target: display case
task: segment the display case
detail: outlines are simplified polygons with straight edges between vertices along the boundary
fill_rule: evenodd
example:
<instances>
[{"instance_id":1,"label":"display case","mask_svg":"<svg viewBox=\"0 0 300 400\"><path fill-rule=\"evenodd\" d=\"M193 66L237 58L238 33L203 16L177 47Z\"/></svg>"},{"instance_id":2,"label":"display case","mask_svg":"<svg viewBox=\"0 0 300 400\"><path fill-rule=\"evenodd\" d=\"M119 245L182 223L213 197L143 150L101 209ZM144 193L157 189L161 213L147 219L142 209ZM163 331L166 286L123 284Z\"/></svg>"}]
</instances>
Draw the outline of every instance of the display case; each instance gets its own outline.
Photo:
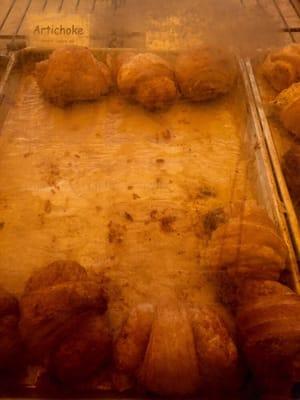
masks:
<instances>
[{"instance_id":1,"label":"display case","mask_svg":"<svg viewBox=\"0 0 300 400\"><path fill-rule=\"evenodd\" d=\"M255 399L278 395L280 399L296 398L300 379L298 363L300 344L299 234L294 208L284 184L271 132L261 99L254 61L260 59L258 46L266 47L270 40L282 43L298 31L298 2L194 1L180 2L96 1L6 1L0 4L0 40L2 44L0 77L0 397L55 397L152 398ZM87 29L88 47L80 36L72 42L66 33L70 23L74 32ZM278 19L274 24L265 12ZM47 40L40 32L46 26ZM232 25L233 15L241 24ZM39 24L38 37L33 33Z\"/></svg>"}]
</instances>

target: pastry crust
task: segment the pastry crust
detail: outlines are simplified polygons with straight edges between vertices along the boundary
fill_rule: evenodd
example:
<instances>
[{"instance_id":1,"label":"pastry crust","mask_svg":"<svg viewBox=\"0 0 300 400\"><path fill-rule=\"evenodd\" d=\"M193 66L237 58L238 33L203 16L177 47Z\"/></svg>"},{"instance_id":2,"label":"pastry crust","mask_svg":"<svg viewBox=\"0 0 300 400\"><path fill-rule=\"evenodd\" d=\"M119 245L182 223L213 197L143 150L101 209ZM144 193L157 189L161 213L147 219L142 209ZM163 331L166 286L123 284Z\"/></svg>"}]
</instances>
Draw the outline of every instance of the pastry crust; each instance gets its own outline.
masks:
<instances>
[{"instance_id":1,"label":"pastry crust","mask_svg":"<svg viewBox=\"0 0 300 400\"><path fill-rule=\"evenodd\" d=\"M39 363L49 363L49 367L52 373L62 382L75 385L80 381L87 378L99 367L104 365L110 352L110 337L108 321L104 315L107 308L107 301L101 286L90 279L84 268L74 261L57 261L34 273L28 281L23 295L20 302L21 313L20 328L25 345L32 360Z\"/></svg>"},{"instance_id":2,"label":"pastry crust","mask_svg":"<svg viewBox=\"0 0 300 400\"><path fill-rule=\"evenodd\" d=\"M231 281L238 283L246 279L257 279L278 280L281 273L285 267L288 253L286 244L281 237L273 223L264 211L255 205L244 212L242 210L239 216L234 216L228 220L228 222L218 227L212 235L212 237L207 254L207 262L209 266L219 272L223 271L229 276Z\"/></svg>"},{"instance_id":3,"label":"pastry crust","mask_svg":"<svg viewBox=\"0 0 300 400\"><path fill-rule=\"evenodd\" d=\"M237 73L236 65L233 56L219 49L208 47L205 47L195 50L188 51L179 55L176 62L175 71L176 77L183 97L196 102L213 99L230 91L236 79Z\"/></svg>"},{"instance_id":4,"label":"pastry crust","mask_svg":"<svg viewBox=\"0 0 300 400\"><path fill-rule=\"evenodd\" d=\"M288 186L292 194L294 201L298 207L300 204L300 145L295 145L284 155L283 169Z\"/></svg>"},{"instance_id":5,"label":"pastry crust","mask_svg":"<svg viewBox=\"0 0 300 400\"><path fill-rule=\"evenodd\" d=\"M19 308L17 299L2 288L0 286L0 372L13 372L19 369L22 363L22 347L18 328L19 318Z\"/></svg>"},{"instance_id":6,"label":"pastry crust","mask_svg":"<svg viewBox=\"0 0 300 400\"><path fill-rule=\"evenodd\" d=\"M146 108L150 110L162 109L172 104L177 98L178 94L173 70L170 64L165 60L159 56L151 53L142 53L138 54L120 55L116 62L117 80L118 88L121 94L141 104Z\"/></svg>"},{"instance_id":7,"label":"pastry crust","mask_svg":"<svg viewBox=\"0 0 300 400\"><path fill-rule=\"evenodd\" d=\"M239 358L236 346L227 328L225 323L215 310L208 306L203 306L200 308L191 310L193 329L198 358L203 378L203 385L206 391L211 392L215 390L221 390L236 389L239 383Z\"/></svg>"},{"instance_id":8,"label":"pastry crust","mask_svg":"<svg viewBox=\"0 0 300 400\"><path fill-rule=\"evenodd\" d=\"M259 298L263 299L264 296L277 295L279 296L284 295L289 295L287 294L293 295L295 294L291 289L275 281L259 280L247 280L238 289L238 306L241 307L245 305L250 304L255 301Z\"/></svg>"},{"instance_id":9,"label":"pastry crust","mask_svg":"<svg viewBox=\"0 0 300 400\"><path fill-rule=\"evenodd\" d=\"M77 46L66 46L55 50L50 56L48 60L43 61L36 64L35 75L39 86L43 94L48 100L57 105L62 107L74 102L88 100L95 100L109 92L112 84L111 73L107 66L96 59L88 48Z\"/></svg>"},{"instance_id":10,"label":"pastry crust","mask_svg":"<svg viewBox=\"0 0 300 400\"><path fill-rule=\"evenodd\" d=\"M300 77L300 44L292 44L281 49L269 53L264 62L262 68L263 74L272 87L277 91L281 91L287 88L292 84L298 81Z\"/></svg>"},{"instance_id":11,"label":"pastry crust","mask_svg":"<svg viewBox=\"0 0 300 400\"><path fill-rule=\"evenodd\" d=\"M247 361L257 380L264 389L276 393L278 389L290 393L293 385L299 378L299 373L297 369L300 347L300 322L299 318L300 306L300 297L287 288L278 283L262 282L252 282L249 287L245 287L246 294L255 289L255 296L250 296L247 302L246 295L239 310L237 318L237 322L240 338Z\"/></svg>"},{"instance_id":12,"label":"pastry crust","mask_svg":"<svg viewBox=\"0 0 300 400\"><path fill-rule=\"evenodd\" d=\"M44 289L51 286L69 282L72 283L83 280L87 280L88 276L86 270L78 263L74 261L70 260L58 260L51 263L45 268L37 269L30 277L26 283L24 290L24 294Z\"/></svg>"},{"instance_id":13,"label":"pastry crust","mask_svg":"<svg viewBox=\"0 0 300 400\"><path fill-rule=\"evenodd\" d=\"M146 304L142 304L133 309L129 315L127 320L120 332L114 346L114 355L117 369L122 372L131 373L135 373L143 360L148 342L153 321L154 312L154 308L152 304Z\"/></svg>"},{"instance_id":14,"label":"pastry crust","mask_svg":"<svg viewBox=\"0 0 300 400\"><path fill-rule=\"evenodd\" d=\"M118 372L134 377L140 385L149 391L160 395L177 396L196 394L199 390L218 391L236 387L238 380L238 355L236 347L224 322L212 308L204 307L190 308L173 300L155 307L150 304L139 306L131 311L128 318L125 322L115 343L115 364Z\"/></svg>"},{"instance_id":15,"label":"pastry crust","mask_svg":"<svg viewBox=\"0 0 300 400\"><path fill-rule=\"evenodd\" d=\"M111 358L112 352L112 338L107 320L101 316L92 313L84 318L83 324L80 322L77 327L66 339L61 341L55 352L50 355L49 368L58 379L64 383L77 384L87 379L100 368L107 365Z\"/></svg>"},{"instance_id":16,"label":"pastry crust","mask_svg":"<svg viewBox=\"0 0 300 400\"><path fill-rule=\"evenodd\" d=\"M300 83L294 83L288 88L282 91L275 99L271 104L272 109L273 113L280 121L284 127L286 129L298 137L300 137Z\"/></svg>"}]
</instances>

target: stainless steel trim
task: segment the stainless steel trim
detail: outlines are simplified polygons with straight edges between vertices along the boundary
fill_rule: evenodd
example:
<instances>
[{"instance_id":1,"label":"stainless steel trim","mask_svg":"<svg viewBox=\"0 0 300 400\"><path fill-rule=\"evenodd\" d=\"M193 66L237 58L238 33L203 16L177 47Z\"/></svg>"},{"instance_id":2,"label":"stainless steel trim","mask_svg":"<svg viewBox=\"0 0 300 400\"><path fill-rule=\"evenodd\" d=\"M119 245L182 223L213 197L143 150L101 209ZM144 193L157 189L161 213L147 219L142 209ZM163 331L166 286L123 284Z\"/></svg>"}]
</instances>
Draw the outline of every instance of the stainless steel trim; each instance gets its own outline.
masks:
<instances>
[{"instance_id":1,"label":"stainless steel trim","mask_svg":"<svg viewBox=\"0 0 300 400\"><path fill-rule=\"evenodd\" d=\"M297 259L300 259L300 241L298 221L282 174L278 156L277 155L271 133L263 109L261 100L252 69L251 64L249 60L241 60L240 63L247 92L249 99L250 108L255 126L255 132L260 152L256 152L256 156L260 158L259 162L262 164L261 172L265 174L264 182L269 186L267 193L272 196L269 200L273 205L272 209L276 212L275 218L279 223L280 230L287 244L289 251L289 266L295 291L300 294L299 270ZM269 141L273 147L273 151L270 153ZM282 179L278 183L278 176ZM267 136L269 140L266 142ZM274 171L274 164L276 168Z\"/></svg>"},{"instance_id":2,"label":"stainless steel trim","mask_svg":"<svg viewBox=\"0 0 300 400\"><path fill-rule=\"evenodd\" d=\"M296 32L300 32L300 22L298 26L293 26L289 24L288 19L283 8L281 3L277 0L269 0L273 5L277 12L284 26L283 31L288 33L292 41L296 41L294 33ZM16 42L19 38L18 34L21 28L26 17L28 12L30 12L30 7L32 3L32 0L26 0L28 1L23 14L21 15L19 20L16 21L16 24L13 28L12 32L7 33L3 36L10 38L12 42ZM6 12L0 22L0 40L2 37L1 32L8 18L14 11L18 6L18 2L15 0L11 0ZM300 4L299 0L286 0L286 4L293 8L295 11L296 15L300 16ZM90 9L89 13L94 14L98 0L92 0ZM47 7L51 2L51 0L44 0L41 10L41 12L47 12ZM74 3L74 8L73 12L77 13L80 8L81 0L77 0ZM60 0L60 1L57 7L57 12L62 12L64 7L64 0ZM260 0L256 0L256 5L263 9L264 5ZM241 7L247 7L247 0L240 0ZM20 46L14 46L13 44L9 44L8 48L16 50L20 48ZM112 6L116 8L117 1L119 0L111 0ZM24 42L24 46L27 44Z\"/></svg>"},{"instance_id":3,"label":"stainless steel trim","mask_svg":"<svg viewBox=\"0 0 300 400\"><path fill-rule=\"evenodd\" d=\"M285 209L284 212L285 212L289 227L294 244L298 260L300 261L300 230L298 221L284 176L281 167L280 161L273 138L272 134L265 112L262 100L256 81L251 62L248 58L245 63L254 96L258 114L261 122L269 155L272 165L282 203Z\"/></svg>"},{"instance_id":4,"label":"stainless steel trim","mask_svg":"<svg viewBox=\"0 0 300 400\"><path fill-rule=\"evenodd\" d=\"M282 20L285 27L285 31L288 32L291 39L294 43L296 41L293 33L291 28L288 23L287 20L278 3L278 0L272 0L273 3L278 13ZM292 2L290 1L289 1L290 3Z\"/></svg>"}]
</instances>

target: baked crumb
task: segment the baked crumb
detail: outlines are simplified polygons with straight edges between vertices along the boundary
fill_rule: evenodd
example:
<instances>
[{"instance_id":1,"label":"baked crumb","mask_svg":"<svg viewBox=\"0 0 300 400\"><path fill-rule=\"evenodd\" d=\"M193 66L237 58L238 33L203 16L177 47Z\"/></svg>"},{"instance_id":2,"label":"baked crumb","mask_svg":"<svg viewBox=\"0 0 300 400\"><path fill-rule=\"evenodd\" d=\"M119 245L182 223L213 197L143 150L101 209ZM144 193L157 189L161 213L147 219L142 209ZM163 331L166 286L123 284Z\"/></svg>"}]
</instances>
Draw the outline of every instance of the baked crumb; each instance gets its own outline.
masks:
<instances>
[{"instance_id":1,"label":"baked crumb","mask_svg":"<svg viewBox=\"0 0 300 400\"><path fill-rule=\"evenodd\" d=\"M175 223L176 219L176 217L174 216L165 216L160 219L160 224L161 230L167 233L170 233L175 231L173 224Z\"/></svg>"},{"instance_id":2,"label":"baked crumb","mask_svg":"<svg viewBox=\"0 0 300 400\"><path fill-rule=\"evenodd\" d=\"M198 199L209 198L215 198L216 196L217 195L215 190L214 189L207 186L204 186L199 188L196 194L196 198Z\"/></svg>"},{"instance_id":3,"label":"baked crumb","mask_svg":"<svg viewBox=\"0 0 300 400\"><path fill-rule=\"evenodd\" d=\"M169 129L166 129L162 131L162 137L167 140L170 140L171 138L171 133Z\"/></svg>"},{"instance_id":4,"label":"baked crumb","mask_svg":"<svg viewBox=\"0 0 300 400\"><path fill-rule=\"evenodd\" d=\"M150 213L150 217L152 220L156 220L158 215L158 211L156 210L152 210Z\"/></svg>"},{"instance_id":5,"label":"baked crumb","mask_svg":"<svg viewBox=\"0 0 300 400\"><path fill-rule=\"evenodd\" d=\"M211 211L206 214L203 221L204 231L207 235L211 235L212 232L217 229L218 226L226 222L226 216L223 208L218 208L216 209Z\"/></svg>"},{"instance_id":6,"label":"baked crumb","mask_svg":"<svg viewBox=\"0 0 300 400\"><path fill-rule=\"evenodd\" d=\"M108 235L108 239L109 243L121 244L124 240L125 233L126 231L126 227L123 225L110 221L108 225L108 231L109 229Z\"/></svg>"},{"instance_id":7,"label":"baked crumb","mask_svg":"<svg viewBox=\"0 0 300 400\"><path fill-rule=\"evenodd\" d=\"M124 214L125 218L131 222L135 221L134 220L131 214L125 211Z\"/></svg>"},{"instance_id":8,"label":"baked crumb","mask_svg":"<svg viewBox=\"0 0 300 400\"><path fill-rule=\"evenodd\" d=\"M44 208L45 213L50 213L52 210L52 202L51 204L50 200L46 200Z\"/></svg>"},{"instance_id":9,"label":"baked crumb","mask_svg":"<svg viewBox=\"0 0 300 400\"><path fill-rule=\"evenodd\" d=\"M164 141L169 141L171 139L172 135L169 129L165 129L163 130L162 130L156 133L156 142L159 142L163 140Z\"/></svg>"},{"instance_id":10,"label":"baked crumb","mask_svg":"<svg viewBox=\"0 0 300 400\"><path fill-rule=\"evenodd\" d=\"M186 119L184 118L181 119L180 120L179 118L178 123L187 125L191 123Z\"/></svg>"}]
</instances>

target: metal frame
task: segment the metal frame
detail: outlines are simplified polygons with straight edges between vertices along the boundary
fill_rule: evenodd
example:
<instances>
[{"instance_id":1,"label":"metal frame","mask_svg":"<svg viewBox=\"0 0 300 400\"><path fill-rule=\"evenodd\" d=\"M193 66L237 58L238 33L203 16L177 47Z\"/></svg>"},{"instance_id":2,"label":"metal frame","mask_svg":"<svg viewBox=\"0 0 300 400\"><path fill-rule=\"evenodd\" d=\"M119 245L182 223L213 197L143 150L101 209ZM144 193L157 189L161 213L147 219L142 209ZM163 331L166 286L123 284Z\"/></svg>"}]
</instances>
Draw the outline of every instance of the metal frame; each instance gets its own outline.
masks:
<instances>
[{"instance_id":1,"label":"metal frame","mask_svg":"<svg viewBox=\"0 0 300 400\"><path fill-rule=\"evenodd\" d=\"M21 15L15 26L13 27L12 32L7 33L3 33L3 29L7 21L10 16L18 6L17 0L10 0L9 5L0 22L0 40L3 39L7 42L14 42L19 39L25 40L25 36L19 33L23 24L33 2L33 0L24 0L25 3L27 1L24 11ZM278 15L280 18L283 26L282 31L288 33L291 40L295 42L296 40L294 33L300 32L300 0L285 0L287 6L295 11L295 15L299 17L299 26L291 26L288 21L288 17L286 15L281 3L277 0L268 0L270 5L277 10ZM91 0L89 13L93 14L97 6L103 0ZM72 12L77 13L84 0L75 0L73 7ZM45 0L42 4L40 12L47 12L48 5L51 4L51 0ZM124 4L124 0L111 0L112 6L117 8ZM251 6L255 5L261 8L265 7L261 0L251 0ZM58 2L57 9L58 13L63 11L65 0L61 0ZM241 6L247 7L247 0L240 0ZM8 45L11 49L13 46Z\"/></svg>"},{"instance_id":2,"label":"metal frame","mask_svg":"<svg viewBox=\"0 0 300 400\"><path fill-rule=\"evenodd\" d=\"M259 150L255 156L261 158L260 163L262 166L261 172L268 175L263 179L264 183L270 185L270 190L267 191L266 202L275 204L274 210L276 213L275 219L279 224L280 231L288 247L289 253L289 271L291 274L293 288L297 294L300 294L299 267L297 259L300 259L300 238L297 236L299 231L297 218L282 174L278 158L274 157L270 154L270 145L269 141L273 143L271 136L267 141L265 136L271 135L267 121L264 120L264 113L263 108L260 102L260 97L253 73L251 64L249 60L240 60L240 65L245 87L249 101L250 110L254 124L254 130ZM277 168L281 174L282 181L277 183L278 171L273 169ZM274 166L274 160L277 161L275 168ZM275 149L273 155L277 155Z\"/></svg>"},{"instance_id":3,"label":"metal frame","mask_svg":"<svg viewBox=\"0 0 300 400\"><path fill-rule=\"evenodd\" d=\"M296 41L293 32L295 32L295 28L298 31L299 28L297 28L290 27L286 18L279 5L277 0L272 0L273 3L285 27L283 30L288 33L292 41L294 42ZM293 4L291 0L289 0L289 3L292 4L293 8L294 8Z\"/></svg>"},{"instance_id":4,"label":"metal frame","mask_svg":"<svg viewBox=\"0 0 300 400\"><path fill-rule=\"evenodd\" d=\"M290 231L292 240L297 254L297 259L300 260L300 237L299 232L300 232L298 220L293 205L281 167L279 158L273 138L270 126L265 112L263 103L258 86L257 85L251 61L248 58L245 62L245 65L248 75L254 98L254 103L259 117L268 151L269 156L274 174L277 184L277 188L287 220L288 227Z\"/></svg>"}]
</instances>

